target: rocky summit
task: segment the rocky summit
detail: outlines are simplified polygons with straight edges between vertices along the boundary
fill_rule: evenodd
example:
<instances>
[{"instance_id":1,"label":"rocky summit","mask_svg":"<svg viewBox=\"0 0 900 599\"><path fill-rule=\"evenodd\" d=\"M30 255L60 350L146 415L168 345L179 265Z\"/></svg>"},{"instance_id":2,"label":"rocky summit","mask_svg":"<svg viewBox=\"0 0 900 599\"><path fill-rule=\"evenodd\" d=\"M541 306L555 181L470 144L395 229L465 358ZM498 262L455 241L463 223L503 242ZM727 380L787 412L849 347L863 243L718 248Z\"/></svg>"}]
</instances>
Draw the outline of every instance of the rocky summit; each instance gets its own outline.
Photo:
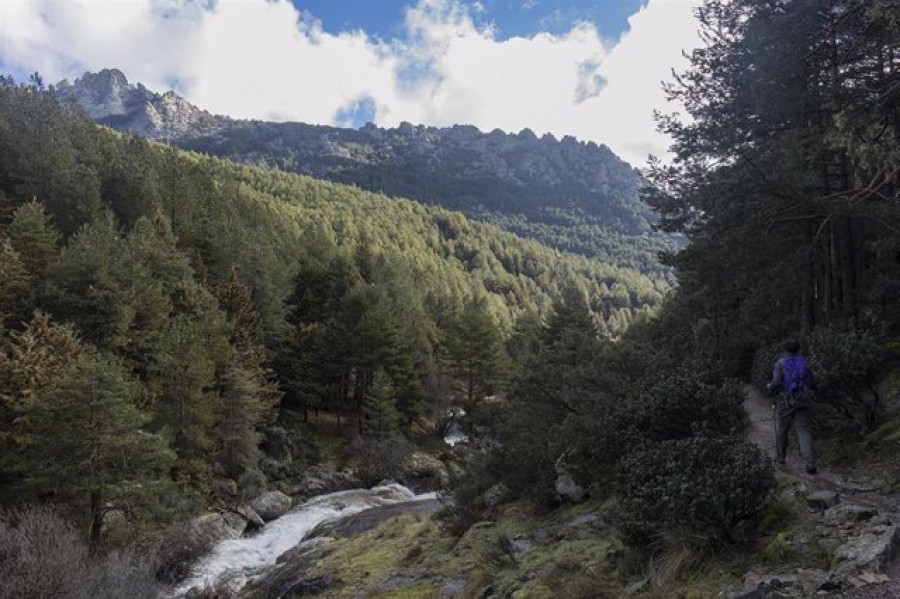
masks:
<instances>
[{"instance_id":1,"label":"rocky summit","mask_svg":"<svg viewBox=\"0 0 900 599\"><path fill-rule=\"evenodd\" d=\"M97 73L88 72L71 83L67 80L60 81L55 87L57 96L63 104L73 103L81 106L91 118L105 125L155 139L173 139L187 136L206 135L221 130L228 119L210 114L196 107L172 91L161 94L149 90L142 84L131 84L119 69L105 69Z\"/></svg>"}]
</instances>

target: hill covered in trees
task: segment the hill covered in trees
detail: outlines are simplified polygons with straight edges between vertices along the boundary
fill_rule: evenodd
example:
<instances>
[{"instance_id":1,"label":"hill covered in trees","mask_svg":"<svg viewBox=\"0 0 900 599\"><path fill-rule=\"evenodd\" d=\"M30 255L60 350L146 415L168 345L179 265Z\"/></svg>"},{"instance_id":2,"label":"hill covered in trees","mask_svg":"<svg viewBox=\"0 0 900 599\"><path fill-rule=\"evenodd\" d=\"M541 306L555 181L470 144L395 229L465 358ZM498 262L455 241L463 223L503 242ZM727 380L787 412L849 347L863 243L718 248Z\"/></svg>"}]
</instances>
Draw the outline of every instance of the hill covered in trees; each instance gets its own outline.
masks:
<instances>
[{"instance_id":1,"label":"hill covered in trees","mask_svg":"<svg viewBox=\"0 0 900 599\"><path fill-rule=\"evenodd\" d=\"M206 158L106 129L60 106L54 96L37 85L19 85L5 78L0 86L0 471L4 503L48 494L89 516L93 541L99 540L102 516L112 506L127 505L134 513L177 512L217 498L226 478L242 493L279 474L262 459L263 430L278 417L279 405L299 410L323 408L352 420L360 435L375 437L406 430L420 415L442 415L447 406L436 381L448 378L463 384L472 400L494 390L502 380L508 359L502 341L520 315L545 315L559 290L571 285L591 297L596 325L611 335L620 335L632 320L647 318L668 287L662 280L551 249L445 209L387 197L343 185Z\"/></svg>"},{"instance_id":2,"label":"hill covered in trees","mask_svg":"<svg viewBox=\"0 0 900 599\"><path fill-rule=\"evenodd\" d=\"M372 483L392 476L406 455L394 444L398 437L447 412L448 397L466 407L471 446L434 451L454 472L454 502L439 516L417 513L364 526L326 528L317 542L293 548L247 591L269 597L309 588L347 596L423 594L595 597L723 596L736 589L744 596L896 596L899 406L897 391L900 269L897 173L900 169L900 6L894 1L708 0L698 12L705 43L669 92L684 103L688 118L662 117L678 160L654 167L646 196L668 229L685 234L690 245L668 257L680 281L661 304L662 282L558 252L449 211L304 177L227 163L105 130L60 108L53 96L33 86L0 86L0 310L4 325L0 358L0 485L4 505L44 502L66 507L103 547L102 514L117 508L145 527L221 501L237 505L263 485L285 489L319 457L293 463L280 459L297 437L309 434L301 413L322 409L353 423L350 450L366 454ZM765 384L783 340L800 338L818 383L812 409L819 475L774 466L762 450L769 427L747 442L745 384ZM32 568L9 569L19 580L42 581L45 573L22 557L38 538L62 556L68 548L28 518L0 519L0 559ZM112 554L96 554L104 563L139 570ZM766 399L751 391L757 412L769 413Z\"/></svg>"},{"instance_id":3,"label":"hill covered in trees","mask_svg":"<svg viewBox=\"0 0 900 599\"><path fill-rule=\"evenodd\" d=\"M97 122L154 139L165 139L182 147L233 160L311 176L465 212L470 218L488 222L561 250L573 252L657 275L667 273L656 258L657 251L677 248L677 237L651 230L656 216L639 198L642 176L605 146L546 135L540 138L528 130L509 135L498 130L485 134L470 125L439 129L404 123L394 129L383 129L370 124L358 130L305 124L236 120L202 111L174 93L156 94L139 84L131 85L119 70L111 69L87 74L73 82L63 81L55 89L62 102L80 104Z\"/></svg>"}]
</instances>

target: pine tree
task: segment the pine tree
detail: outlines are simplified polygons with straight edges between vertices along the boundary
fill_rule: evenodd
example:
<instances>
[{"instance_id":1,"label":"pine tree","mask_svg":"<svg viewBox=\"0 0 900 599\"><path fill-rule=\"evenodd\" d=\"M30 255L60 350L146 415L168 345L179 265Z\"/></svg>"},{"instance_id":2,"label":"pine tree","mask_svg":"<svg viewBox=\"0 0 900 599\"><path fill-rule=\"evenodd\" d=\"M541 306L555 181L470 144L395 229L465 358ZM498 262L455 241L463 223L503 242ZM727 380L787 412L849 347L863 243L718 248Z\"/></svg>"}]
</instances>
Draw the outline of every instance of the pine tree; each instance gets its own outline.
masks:
<instances>
[{"instance_id":1,"label":"pine tree","mask_svg":"<svg viewBox=\"0 0 900 599\"><path fill-rule=\"evenodd\" d=\"M7 228L7 234L14 249L18 252L30 275L35 278L43 277L51 263L57 258L59 251L59 234L41 204L33 201L21 206L14 212L12 221Z\"/></svg>"},{"instance_id":2,"label":"pine tree","mask_svg":"<svg viewBox=\"0 0 900 599\"><path fill-rule=\"evenodd\" d=\"M29 278L28 273L18 253L12 246L7 238L0 236L0 331L4 322L24 300L29 288Z\"/></svg>"},{"instance_id":3,"label":"pine tree","mask_svg":"<svg viewBox=\"0 0 900 599\"><path fill-rule=\"evenodd\" d=\"M509 366L508 359L497 324L486 310L482 302L474 301L468 303L462 312L453 321L447 334L445 345L450 371L460 382L464 398L470 407L474 407L475 403L495 390L504 379Z\"/></svg>"},{"instance_id":4,"label":"pine tree","mask_svg":"<svg viewBox=\"0 0 900 599\"><path fill-rule=\"evenodd\" d=\"M371 383L361 409L361 433L369 436L386 437L396 432L400 424L402 415L397 408L397 393L389 375L381 368L377 368L372 376Z\"/></svg>"},{"instance_id":5,"label":"pine tree","mask_svg":"<svg viewBox=\"0 0 900 599\"><path fill-rule=\"evenodd\" d=\"M26 441L21 425L36 398L54 389L66 375L74 363L78 361L83 351L81 343L70 327L53 324L44 314L36 313L23 331L12 333L6 351L0 351L0 481L1 497L21 490L21 479L26 468L23 461L22 448Z\"/></svg>"},{"instance_id":6,"label":"pine tree","mask_svg":"<svg viewBox=\"0 0 900 599\"><path fill-rule=\"evenodd\" d=\"M125 494L143 481L161 476L171 456L163 440L145 429L150 419L136 407L140 393L139 387L119 364L94 352L86 352L75 364L58 386L38 397L26 410L27 421L24 426L27 443L26 457L28 482L44 492L52 491L63 497L81 501L89 504L90 538L95 547L99 541L105 503Z\"/></svg>"},{"instance_id":7,"label":"pine tree","mask_svg":"<svg viewBox=\"0 0 900 599\"><path fill-rule=\"evenodd\" d=\"M236 479L246 470L255 468L262 454L258 446L262 437L257 427L264 417L266 407L262 401L263 390L250 372L239 364L233 361L228 366L220 381L220 397L219 420L216 426L216 434L219 443L218 462L229 476Z\"/></svg>"}]
</instances>

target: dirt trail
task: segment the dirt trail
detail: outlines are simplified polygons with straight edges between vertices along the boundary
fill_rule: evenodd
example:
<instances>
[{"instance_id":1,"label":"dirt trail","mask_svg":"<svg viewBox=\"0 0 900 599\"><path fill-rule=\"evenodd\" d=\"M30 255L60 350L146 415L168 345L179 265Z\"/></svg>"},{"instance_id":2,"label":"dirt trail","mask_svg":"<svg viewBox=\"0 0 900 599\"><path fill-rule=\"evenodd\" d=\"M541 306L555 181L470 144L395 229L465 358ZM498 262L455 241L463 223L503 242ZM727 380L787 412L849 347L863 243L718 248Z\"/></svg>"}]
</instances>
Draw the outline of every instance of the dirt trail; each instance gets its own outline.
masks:
<instances>
[{"instance_id":1,"label":"dirt trail","mask_svg":"<svg viewBox=\"0 0 900 599\"><path fill-rule=\"evenodd\" d=\"M808 494L818 491L829 491L837 493L841 502L876 508L880 515L896 524L900 521L900 499L897 494L885 491L885 481L871 480L853 473L834 470L826 463L818 463L819 474L813 475L806 474L803 461L799 454L796 433L792 431L785 465L778 468L797 479ZM774 460L775 454L775 425L771 399L752 386L748 384L745 388L744 408L749 420L747 438ZM896 555L883 571L892 579L886 583L846 590L825 596L863 599L900 598L900 555ZM815 448L815 437L812 442Z\"/></svg>"},{"instance_id":2,"label":"dirt trail","mask_svg":"<svg viewBox=\"0 0 900 599\"><path fill-rule=\"evenodd\" d=\"M795 432L791 431L785 466L781 467L785 472L804 481L811 489L835 491L842 497L851 498L854 503L874 506L888 512L897 511L899 507L894 496L885 496L881 491L885 481L875 481L830 469L827 464L819 464L819 474L809 475L805 473L804 462L799 454ZM746 385L744 407L748 416L750 424L747 434L749 440L765 451L770 458L775 459L775 421L770 398L760 393L754 386ZM815 437L812 443L815 449Z\"/></svg>"}]
</instances>

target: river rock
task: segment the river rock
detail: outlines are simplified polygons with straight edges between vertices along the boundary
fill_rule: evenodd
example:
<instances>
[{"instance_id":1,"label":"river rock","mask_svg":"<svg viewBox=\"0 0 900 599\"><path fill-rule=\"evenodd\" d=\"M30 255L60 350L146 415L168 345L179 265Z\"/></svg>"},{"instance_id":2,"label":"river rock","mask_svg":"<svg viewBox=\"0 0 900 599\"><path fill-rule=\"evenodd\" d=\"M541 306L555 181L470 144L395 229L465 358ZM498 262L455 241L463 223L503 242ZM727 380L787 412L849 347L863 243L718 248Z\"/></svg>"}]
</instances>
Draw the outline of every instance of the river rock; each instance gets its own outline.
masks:
<instances>
[{"instance_id":1,"label":"river rock","mask_svg":"<svg viewBox=\"0 0 900 599\"><path fill-rule=\"evenodd\" d=\"M418 491L448 486L450 481L447 469L441 461L432 455L424 452L412 452L404 461L399 481L405 485Z\"/></svg>"},{"instance_id":2,"label":"river rock","mask_svg":"<svg viewBox=\"0 0 900 599\"><path fill-rule=\"evenodd\" d=\"M322 465L316 465L306 471L297 484L290 489L291 495L305 499L318 495L363 487L363 483L353 472L348 470L336 471Z\"/></svg>"},{"instance_id":3,"label":"river rock","mask_svg":"<svg viewBox=\"0 0 900 599\"><path fill-rule=\"evenodd\" d=\"M202 515L191 520L188 525L186 534L202 546L211 546L223 540L239 538L246 528L246 520L238 514L231 512L225 513L211 513Z\"/></svg>"},{"instance_id":4,"label":"river rock","mask_svg":"<svg viewBox=\"0 0 900 599\"><path fill-rule=\"evenodd\" d=\"M824 510L840 504L840 498L837 493L830 491L818 491L808 494L806 497L807 503L811 508Z\"/></svg>"},{"instance_id":5,"label":"river rock","mask_svg":"<svg viewBox=\"0 0 900 599\"><path fill-rule=\"evenodd\" d=\"M319 570L315 564L330 551L329 543L307 541L300 544L277 559L277 565L267 571L259 578L251 582L241 590L241 595L246 599L268 599L289 598L320 594L328 590L334 581L332 572Z\"/></svg>"},{"instance_id":6,"label":"river rock","mask_svg":"<svg viewBox=\"0 0 900 599\"><path fill-rule=\"evenodd\" d=\"M323 522L317 526L304 537L304 541L320 537L334 537L348 538L373 529L383 522L401 516L427 514L436 511L442 507L441 501L436 499L428 499L412 502L407 502L373 507L355 514L351 514L334 520Z\"/></svg>"},{"instance_id":7,"label":"river rock","mask_svg":"<svg viewBox=\"0 0 900 599\"><path fill-rule=\"evenodd\" d=\"M291 498L287 495L279 491L269 491L259 496L251 502L251 506L262 519L267 522L279 517L285 513L290 509L292 502Z\"/></svg>"},{"instance_id":8,"label":"river rock","mask_svg":"<svg viewBox=\"0 0 900 599\"><path fill-rule=\"evenodd\" d=\"M251 529L262 528L265 524L265 522L254 509L254 508L248 505L232 508L232 511L243 517L247 524L247 529Z\"/></svg>"}]
</instances>

